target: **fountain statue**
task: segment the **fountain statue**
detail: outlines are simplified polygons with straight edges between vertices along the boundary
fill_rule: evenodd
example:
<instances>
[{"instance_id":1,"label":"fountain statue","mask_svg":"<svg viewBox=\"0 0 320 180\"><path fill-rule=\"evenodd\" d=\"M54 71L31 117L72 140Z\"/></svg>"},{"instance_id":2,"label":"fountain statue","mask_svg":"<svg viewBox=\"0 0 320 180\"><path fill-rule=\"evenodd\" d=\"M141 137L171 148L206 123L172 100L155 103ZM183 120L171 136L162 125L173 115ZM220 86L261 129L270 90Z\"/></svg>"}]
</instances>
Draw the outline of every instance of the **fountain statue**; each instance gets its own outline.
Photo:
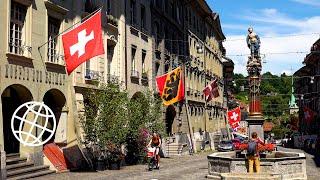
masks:
<instances>
[{"instance_id":1,"label":"fountain statue","mask_svg":"<svg viewBox=\"0 0 320 180\"><path fill-rule=\"evenodd\" d=\"M279 179L307 179L306 168L306 158L304 153L289 152L281 151L275 151L274 144L267 144L263 146L258 146L258 150L261 152L265 152L261 157L261 161L260 165L262 174L247 174L248 169L246 161L246 156L245 152L248 146L246 143L242 143L235 151L227 152L218 152L208 155L208 173L207 178L218 179ZM248 28L247 44L251 52L247 64L247 70L249 77L249 95L250 99L249 103L249 115L246 120L248 123L249 135L253 132L257 133L259 137L264 138L263 127L263 123L264 121L261 109L260 90L261 76L262 64L261 66L260 47L260 39L258 35L253 32L253 28Z\"/></svg>"},{"instance_id":2,"label":"fountain statue","mask_svg":"<svg viewBox=\"0 0 320 180\"><path fill-rule=\"evenodd\" d=\"M246 120L248 123L249 135L253 132L257 132L258 136L262 138L264 137L263 128L263 123L264 121L261 110L260 91L261 76L262 64L261 66L260 47L260 39L258 35L254 32L252 27L248 28L247 42L248 48L249 48L251 53L249 57L248 58L247 66L247 70L249 77L249 103L250 101L249 108L249 116Z\"/></svg>"}]
</instances>

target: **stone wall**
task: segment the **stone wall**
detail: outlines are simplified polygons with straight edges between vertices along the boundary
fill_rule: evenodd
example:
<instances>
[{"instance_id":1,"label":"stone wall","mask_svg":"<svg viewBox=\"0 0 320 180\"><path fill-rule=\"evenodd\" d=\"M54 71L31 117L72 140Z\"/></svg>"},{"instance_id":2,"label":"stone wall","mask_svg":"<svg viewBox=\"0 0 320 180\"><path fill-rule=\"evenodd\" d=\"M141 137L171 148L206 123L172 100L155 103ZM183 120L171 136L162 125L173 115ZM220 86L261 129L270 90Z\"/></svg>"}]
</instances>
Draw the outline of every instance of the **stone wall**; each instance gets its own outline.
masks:
<instances>
[{"instance_id":1,"label":"stone wall","mask_svg":"<svg viewBox=\"0 0 320 180\"><path fill-rule=\"evenodd\" d=\"M0 146L0 179L6 179L7 175L6 177L6 154L4 150L3 152L1 145Z\"/></svg>"},{"instance_id":2,"label":"stone wall","mask_svg":"<svg viewBox=\"0 0 320 180\"><path fill-rule=\"evenodd\" d=\"M282 152L278 151L280 152L275 152L268 154L266 158L261 158L261 172L265 174L280 175L284 179L291 179L295 178L302 179L307 179L306 170L306 159L304 153L294 153ZM248 165L245 158L235 158L236 156L235 152L224 152L220 153L214 153L208 156L208 171L209 173L208 177L214 177L220 179L223 173L236 174L246 174Z\"/></svg>"}]
</instances>

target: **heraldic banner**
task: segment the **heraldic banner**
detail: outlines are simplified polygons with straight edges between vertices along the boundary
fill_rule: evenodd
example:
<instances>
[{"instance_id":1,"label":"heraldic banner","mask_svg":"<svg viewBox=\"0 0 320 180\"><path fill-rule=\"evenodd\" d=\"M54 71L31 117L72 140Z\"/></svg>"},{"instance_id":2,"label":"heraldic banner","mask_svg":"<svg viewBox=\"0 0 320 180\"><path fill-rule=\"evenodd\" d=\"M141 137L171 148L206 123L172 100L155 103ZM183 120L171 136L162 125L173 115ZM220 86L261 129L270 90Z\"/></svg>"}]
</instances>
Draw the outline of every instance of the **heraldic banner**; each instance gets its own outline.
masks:
<instances>
[{"instance_id":1,"label":"heraldic banner","mask_svg":"<svg viewBox=\"0 0 320 180\"><path fill-rule=\"evenodd\" d=\"M156 77L157 86L164 105L168 106L183 99L184 99L184 87L182 71L181 67L179 67L168 73L158 77Z\"/></svg>"}]
</instances>

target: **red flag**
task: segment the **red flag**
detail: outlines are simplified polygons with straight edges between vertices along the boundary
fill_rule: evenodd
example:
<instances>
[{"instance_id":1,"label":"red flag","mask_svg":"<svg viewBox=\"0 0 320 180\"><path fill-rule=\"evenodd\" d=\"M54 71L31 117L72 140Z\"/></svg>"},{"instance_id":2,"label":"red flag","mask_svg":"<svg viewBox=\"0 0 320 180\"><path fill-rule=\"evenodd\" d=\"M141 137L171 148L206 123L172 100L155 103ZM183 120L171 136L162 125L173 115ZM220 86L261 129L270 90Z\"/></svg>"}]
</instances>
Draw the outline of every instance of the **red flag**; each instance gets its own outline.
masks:
<instances>
[{"instance_id":1,"label":"red flag","mask_svg":"<svg viewBox=\"0 0 320 180\"><path fill-rule=\"evenodd\" d=\"M160 95L163 100L163 104L167 106L174 103L179 101L183 99L184 97L184 88L182 72L181 67L179 67L168 73L158 77L156 77L157 85Z\"/></svg>"},{"instance_id":2,"label":"red flag","mask_svg":"<svg viewBox=\"0 0 320 180\"><path fill-rule=\"evenodd\" d=\"M305 107L303 108L304 114L304 118L306 122L307 124L308 122L308 124L312 122L314 117L315 113L314 111L307 107Z\"/></svg>"},{"instance_id":3,"label":"red flag","mask_svg":"<svg viewBox=\"0 0 320 180\"><path fill-rule=\"evenodd\" d=\"M104 54L104 50L103 46L101 26L101 10L86 20L78 26L62 35L62 38L64 50L67 72L69 74L76 68L81 64L89 59L98 55Z\"/></svg>"},{"instance_id":4,"label":"red flag","mask_svg":"<svg viewBox=\"0 0 320 180\"><path fill-rule=\"evenodd\" d=\"M218 82L217 84L218 80L219 79L216 79L211 82L204 88L203 92L205 96L206 101L208 102L212 100L214 98L215 98L219 97L219 93Z\"/></svg>"},{"instance_id":5,"label":"red flag","mask_svg":"<svg viewBox=\"0 0 320 180\"><path fill-rule=\"evenodd\" d=\"M240 107L238 107L234 109L229 111L228 111L227 115L228 113L228 120L231 127L235 130L240 127L241 114Z\"/></svg>"}]
</instances>

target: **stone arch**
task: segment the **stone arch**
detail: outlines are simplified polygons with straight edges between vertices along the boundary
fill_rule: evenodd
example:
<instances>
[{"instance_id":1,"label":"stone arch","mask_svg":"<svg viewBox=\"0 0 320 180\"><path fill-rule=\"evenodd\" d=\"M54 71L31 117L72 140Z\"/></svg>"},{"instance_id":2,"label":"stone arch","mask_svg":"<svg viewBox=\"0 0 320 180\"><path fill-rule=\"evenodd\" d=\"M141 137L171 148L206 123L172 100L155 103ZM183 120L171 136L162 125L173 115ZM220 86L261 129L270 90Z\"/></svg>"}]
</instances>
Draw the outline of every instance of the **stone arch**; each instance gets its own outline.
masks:
<instances>
[{"instance_id":1,"label":"stone arch","mask_svg":"<svg viewBox=\"0 0 320 180\"><path fill-rule=\"evenodd\" d=\"M166 132L168 135L172 135L172 125L177 113L176 114L176 109L173 105L169 105L166 109L166 117L165 121L166 127Z\"/></svg>"},{"instance_id":2,"label":"stone arch","mask_svg":"<svg viewBox=\"0 0 320 180\"><path fill-rule=\"evenodd\" d=\"M19 141L15 138L11 130L11 118L15 110L21 105L26 102L32 101L33 97L31 91L26 87L20 84L14 84L9 86L3 91L1 95L2 109L3 130L4 146L4 150L5 150L7 154L14 153L19 153L20 149L20 145ZM19 123L20 125L19 121L15 121L14 125L15 129L18 129ZM24 113L22 112L17 112L20 113Z\"/></svg>"},{"instance_id":3,"label":"stone arch","mask_svg":"<svg viewBox=\"0 0 320 180\"><path fill-rule=\"evenodd\" d=\"M66 100L65 96L60 90L56 89L50 89L45 93L43 97L43 101L53 112L55 116L56 120L56 125L57 123L55 135L51 137L51 139L45 144L48 144L54 142L58 144L61 143L66 143L66 134L62 134L59 132L64 131L64 133L66 133L67 113L63 112L66 104ZM43 140L47 139L47 137L51 134L48 132L44 132L43 137L42 135ZM49 120L49 126L53 124L53 120L51 117Z\"/></svg>"},{"instance_id":4,"label":"stone arch","mask_svg":"<svg viewBox=\"0 0 320 180\"><path fill-rule=\"evenodd\" d=\"M142 92L138 91L139 92L136 92L132 95L131 100L135 100L139 98L145 98L145 96Z\"/></svg>"}]
</instances>

